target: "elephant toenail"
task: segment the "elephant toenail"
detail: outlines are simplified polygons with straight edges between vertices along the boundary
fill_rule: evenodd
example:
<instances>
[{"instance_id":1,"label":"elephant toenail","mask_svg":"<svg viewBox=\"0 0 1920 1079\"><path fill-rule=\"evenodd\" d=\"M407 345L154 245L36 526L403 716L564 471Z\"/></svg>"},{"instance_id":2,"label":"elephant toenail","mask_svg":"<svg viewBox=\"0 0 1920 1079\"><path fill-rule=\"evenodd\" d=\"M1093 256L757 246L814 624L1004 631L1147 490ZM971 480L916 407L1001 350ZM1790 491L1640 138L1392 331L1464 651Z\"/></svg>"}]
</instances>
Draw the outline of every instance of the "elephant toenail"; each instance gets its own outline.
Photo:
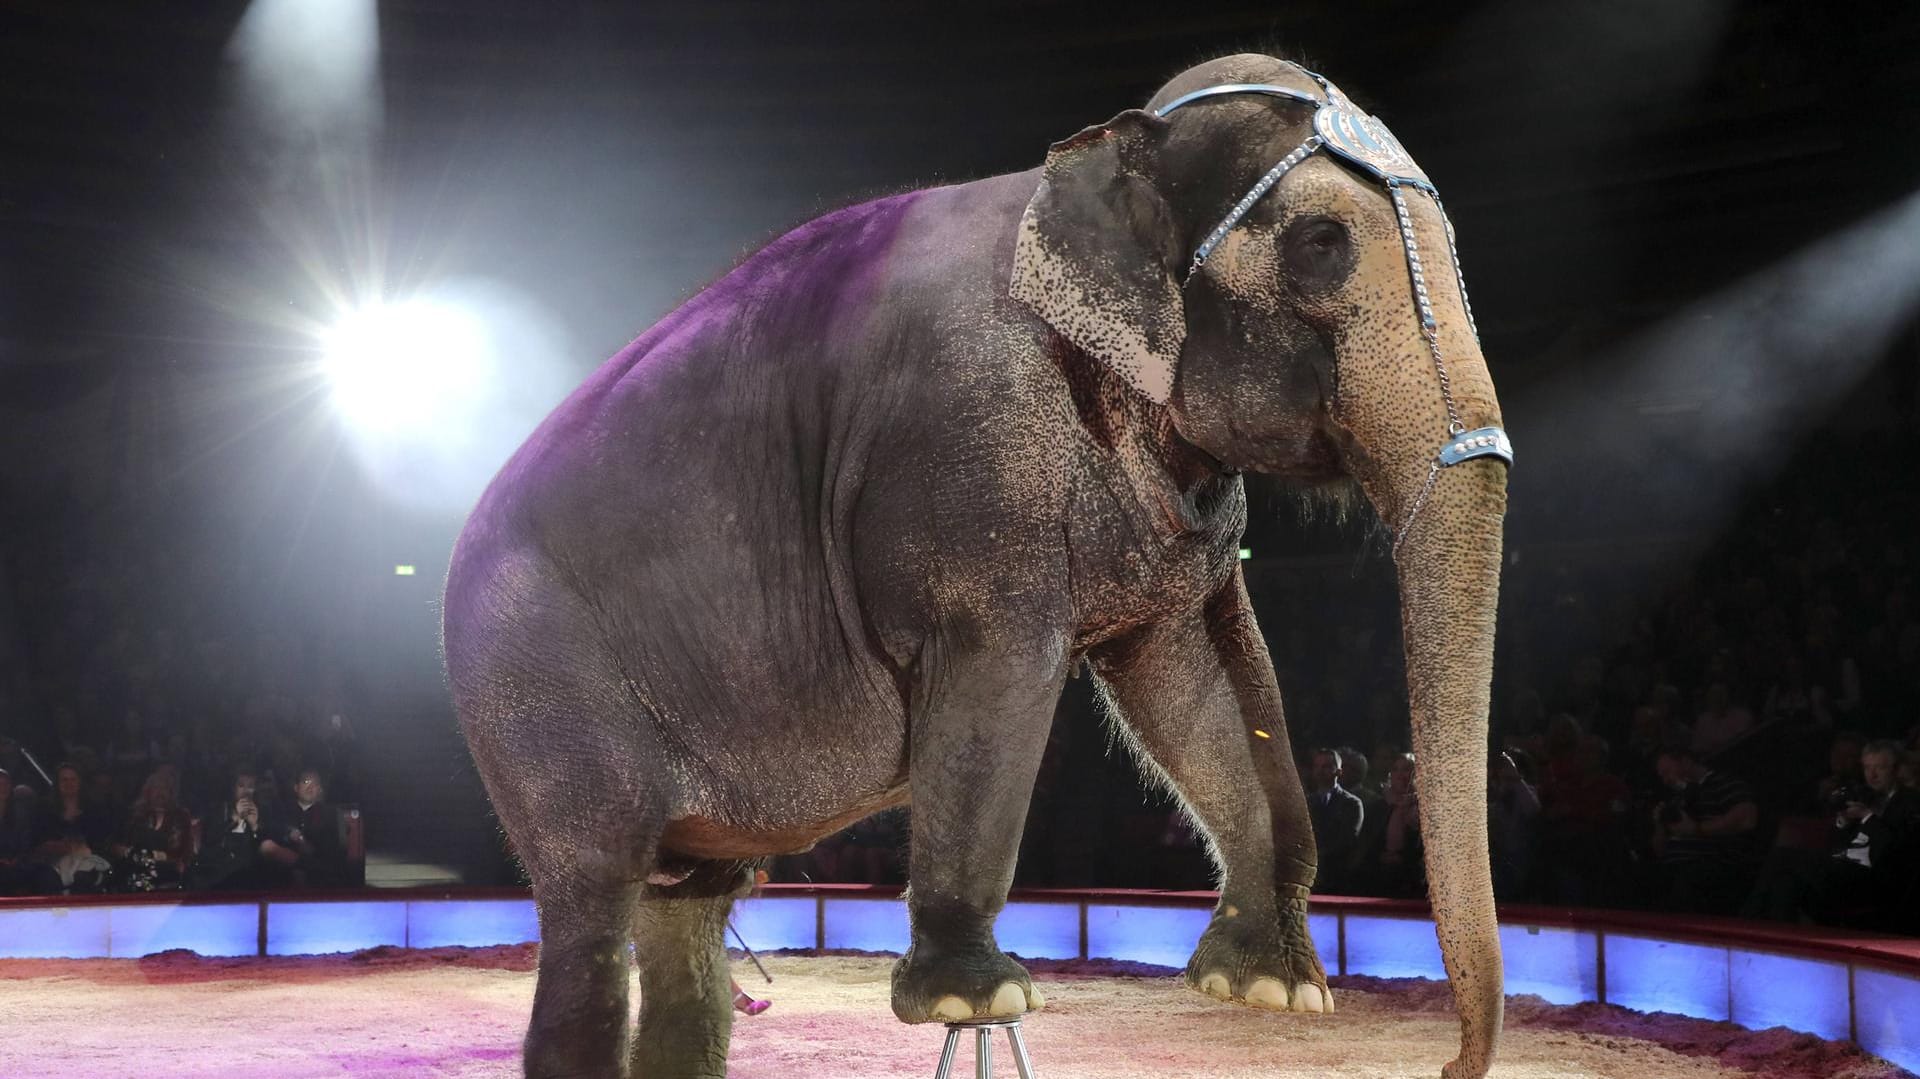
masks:
<instances>
[{"instance_id":1,"label":"elephant toenail","mask_svg":"<svg viewBox=\"0 0 1920 1079\"><path fill-rule=\"evenodd\" d=\"M1269 978L1259 978L1248 988L1245 999L1247 1003L1254 1006L1271 1010L1284 1011L1288 1008L1289 998L1286 988L1277 980Z\"/></svg>"},{"instance_id":2,"label":"elephant toenail","mask_svg":"<svg viewBox=\"0 0 1920 1079\"><path fill-rule=\"evenodd\" d=\"M1025 991L1016 983L1008 982L999 986L987 1010L987 1014L995 1016L1021 1015L1027 1008L1027 999Z\"/></svg>"},{"instance_id":3,"label":"elephant toenail","mask_svg":"<svg viewBox=\"0 0 1920 1079\"><path fill-rule=\"evenodd\" d=\"M1217 972L1206 975L1201 981L1199 987L1202 992L1217 999L1226 1000L1231 998L1231 991L1230 982L1224 974Z\"/></svg>"},{"instance_id":4,"label":"elephant toenail","mask_svg":"<svg viewBox=\"0 0 1920 1079\"><path fill-rule=\"evenodd\" d=\"M973 1017L973 1010L965 1001L958 997L949 995L941 998L935 1003L931 1011L931 1018L937 1021L950 1022L964 1021Z\"/></svg>"},{"instance_id":5,"label":"elephant toenail","mask_svg":"<svg viewBox=\"0 0 1920 1079\"><path fill-rule=\"evenodd\" d=\"M1036 1011L1044 1007L1046 1002L1044 996L1036 986L1028 985L1025 989L1027 1011Z\"/></svg>"},{"instance_id":6,"label":"elephant toenail","mask_svg":"<svg viewBox=\"0 0 1920 1079\"><path fill-rule=\"evenodd\" d=\"M1304 983L1295 987L1292 1002L1292 1010L1298 1012L1319 1013L1324 1011L1322 991L1318 985L1311 983Z\"/></svg>"}]
</instances>

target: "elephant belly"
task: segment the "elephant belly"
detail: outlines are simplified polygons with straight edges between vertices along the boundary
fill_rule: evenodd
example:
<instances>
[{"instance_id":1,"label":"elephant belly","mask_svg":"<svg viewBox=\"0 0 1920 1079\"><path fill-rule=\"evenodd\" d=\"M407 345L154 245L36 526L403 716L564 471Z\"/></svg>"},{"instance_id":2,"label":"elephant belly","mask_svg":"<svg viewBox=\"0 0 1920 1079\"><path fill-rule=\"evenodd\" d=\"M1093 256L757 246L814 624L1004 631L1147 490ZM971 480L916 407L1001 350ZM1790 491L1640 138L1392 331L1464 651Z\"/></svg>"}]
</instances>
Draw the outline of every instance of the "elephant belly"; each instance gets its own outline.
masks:
<instances>
[{"instance_id":1,"label":"elephant belly","mask_svg":"<svg viewBox=\"0 0 1920 1079\"><path fill-rule=\"evenodd\" d=\"M907 787L903 784L861 799L837 814L825 818L793 823L743 822L698 815L684 816L669 822L661 839L662 859L728 860L757 858L804 852L821 840L878 811L907 802Z\"/></svg>"}]
</instances>

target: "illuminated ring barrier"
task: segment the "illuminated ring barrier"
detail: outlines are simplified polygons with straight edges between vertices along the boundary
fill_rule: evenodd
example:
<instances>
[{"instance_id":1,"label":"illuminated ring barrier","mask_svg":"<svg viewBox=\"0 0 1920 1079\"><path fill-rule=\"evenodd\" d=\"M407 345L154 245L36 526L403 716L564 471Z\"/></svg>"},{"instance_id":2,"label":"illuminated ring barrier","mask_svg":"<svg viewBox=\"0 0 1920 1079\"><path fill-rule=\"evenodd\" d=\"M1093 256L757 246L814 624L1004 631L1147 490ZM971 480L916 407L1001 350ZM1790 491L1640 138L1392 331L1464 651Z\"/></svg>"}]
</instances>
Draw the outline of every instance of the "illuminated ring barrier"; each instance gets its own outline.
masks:
<instances>
[{"instance_id":1,"label":"illuminated ring barrier","mask_svg":"<svg viewBox=\"0 0 1920 1079\"><path fill-rule=\"evenodd\" d=\"M1734 1023L1753 1029L1781 1026L1827 1038L1847 1039L1902 1068L1920 1069L1920 940L1719 919L1516 906L1500 911L1507 989L1564 1005L1592 1001ZM280 956L350 952L375 947L489 946L538 940L537 918L525 889L460 888L289 894L180 894L0 899L0 958L133 958L183 948L209 956ZM1017 891L995 926L1005 950L1029 958L1103 958L1182 967L1209 918L1213 893L1122 890ZM756 950L823 949L901 952L909 942L900 889L859 885L771 885L735 906L734 925ZM1312 901L1308 920L1323 964L1330 973L1443 979L1445 973L1424 903L1323 896Z\"/></svg>"}]
</instances>

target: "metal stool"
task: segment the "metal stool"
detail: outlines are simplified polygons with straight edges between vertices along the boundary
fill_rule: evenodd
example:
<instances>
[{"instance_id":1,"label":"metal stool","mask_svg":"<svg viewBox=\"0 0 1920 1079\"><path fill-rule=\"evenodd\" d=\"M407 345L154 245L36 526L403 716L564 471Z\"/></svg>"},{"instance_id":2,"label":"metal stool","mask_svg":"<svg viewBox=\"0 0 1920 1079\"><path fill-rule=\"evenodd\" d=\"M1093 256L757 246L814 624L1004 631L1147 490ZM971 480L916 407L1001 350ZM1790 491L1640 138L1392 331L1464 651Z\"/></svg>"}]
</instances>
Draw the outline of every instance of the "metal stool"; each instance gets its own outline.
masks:
<instances>
[{"instance_id":1,"label":"metal stool","mask_svg":"<svg viewBox=\"0 0 1920 1079\"><path fill-rule=\"evenodd\" d=\"M1006 1031L1020 1079L1035 1079L1021 1031L1021 1018L1011 1019L966 1021L946 1023L947 1034L934 1079L950 1079L958 1045L963 1033L970 1030L975 1032L976 1060L975 1079L992 1079L992 1032L998 1028Z\"/></svg>"}]
</instances>

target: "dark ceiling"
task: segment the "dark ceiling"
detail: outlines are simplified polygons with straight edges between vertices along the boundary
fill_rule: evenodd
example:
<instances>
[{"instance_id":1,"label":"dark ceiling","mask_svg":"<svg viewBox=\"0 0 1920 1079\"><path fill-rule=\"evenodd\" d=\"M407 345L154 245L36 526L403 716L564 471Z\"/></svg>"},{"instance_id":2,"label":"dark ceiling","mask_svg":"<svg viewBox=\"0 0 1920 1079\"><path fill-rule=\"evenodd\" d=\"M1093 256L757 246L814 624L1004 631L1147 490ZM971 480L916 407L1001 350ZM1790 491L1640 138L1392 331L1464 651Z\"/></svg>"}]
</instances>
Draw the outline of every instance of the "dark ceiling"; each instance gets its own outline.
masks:
<instances>
[{"instance_id":1,"label":"dark ceiling","mask_svg":"<svg viewBox=\"0 0 1920 1079\"><path fill-rule=\"evenodd\" d=\"M390 282L450 271L508 279L539 296L573 331L584 370L752 246L819 210L881 190L1032 167L1052 141L1143 101L1172 72L1212 54L1256 48L1305 58L1386 119L1448 195L1491 362L1505 389L1545 376L1569 333L1604 338L1646 323L1920 187L1920 20L1913 5L1675 0L1211 4L714 2L686 5L485 0L384 0L379 6L385 124L347 209L373 233ZM249 305L299 305L280 213L318 220L341 210L302 203L319 195L229 122L240 103L225 51L245 3L154 4L145 0L11 0L0 12L0 367L7 392L29 392L77 365L99 372L144 356L178 364L264 359L285 343ZM335 236L309 255L348 274L361 250Z\"/></svg>"}]
</instances>

